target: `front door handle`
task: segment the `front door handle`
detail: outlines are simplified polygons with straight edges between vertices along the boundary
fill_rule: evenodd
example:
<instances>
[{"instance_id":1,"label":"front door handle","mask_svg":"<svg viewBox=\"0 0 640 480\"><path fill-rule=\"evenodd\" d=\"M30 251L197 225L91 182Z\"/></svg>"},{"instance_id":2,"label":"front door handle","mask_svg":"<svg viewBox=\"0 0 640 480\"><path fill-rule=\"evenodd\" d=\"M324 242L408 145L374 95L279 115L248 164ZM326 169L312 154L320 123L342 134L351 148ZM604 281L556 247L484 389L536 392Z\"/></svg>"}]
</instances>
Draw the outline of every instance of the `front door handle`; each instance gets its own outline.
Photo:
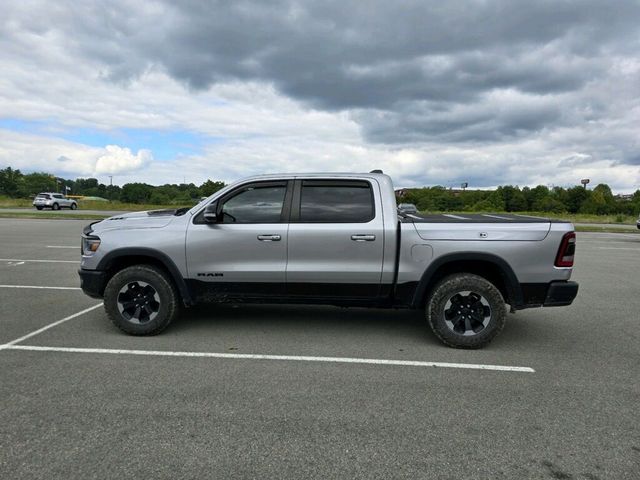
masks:
<instances>
[{"instance_id":1,"label":"front door handle","mask_svg":"<svg viewBox=\"0 0 640 480\"><path fill-rule=\"evenodd\" d=\"M280 235L272 234L269 235L258 235L257 238L260 241L278 241L282 240Z\"/></svg>"},{"instance_id":2,"label":"front door handle","mask_svg":"<svg viewBox=\"0 0 640 480\"><path fill-rule=\"evenodd\" d=\"M375 235L371 234L355 234L350 236L353 241L363 242L361 241L375 241L376 237Z\"/></svg>"}]
</instances>

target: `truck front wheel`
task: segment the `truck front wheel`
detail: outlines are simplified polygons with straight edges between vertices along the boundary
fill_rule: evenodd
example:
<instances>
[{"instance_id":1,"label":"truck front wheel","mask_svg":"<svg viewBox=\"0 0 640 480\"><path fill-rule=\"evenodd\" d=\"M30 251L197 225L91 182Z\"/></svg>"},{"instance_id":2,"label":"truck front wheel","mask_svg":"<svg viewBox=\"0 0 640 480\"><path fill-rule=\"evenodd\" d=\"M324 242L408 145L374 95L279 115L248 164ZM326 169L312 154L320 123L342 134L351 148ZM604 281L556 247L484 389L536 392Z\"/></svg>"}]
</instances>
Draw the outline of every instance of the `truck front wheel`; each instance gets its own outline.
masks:
<instances>
[{"instance_id":1,"label":"truck front wheel","mask_svg":"<svg viewBox=\"0 0 640 480\"><path fill-rule=\"evenodd\" d=\"M435 286L427 302L426 309L427 320L434 334L445 344L452 347L470 349L483 347L487 344L503 329L506 319L506 305L501 293L493 284L484 278L477 275L466 273L460 273L446 277Z\"/></svg>"},{"instance_id":2,"label":"truck front wheel","mask_svg":"<svg viewBox=\"0 0 640 480\"><path fill-rule=\"evenodd\" d=\"M164 330L179 313L180 303L180 297L173 284L165 272L157 267L149 265L135 265L126 268L115 274L108 282L104 292L104 303L106 312L113 323L121 330L132 335L155 335Z\"/></svg>"}]
</instances>

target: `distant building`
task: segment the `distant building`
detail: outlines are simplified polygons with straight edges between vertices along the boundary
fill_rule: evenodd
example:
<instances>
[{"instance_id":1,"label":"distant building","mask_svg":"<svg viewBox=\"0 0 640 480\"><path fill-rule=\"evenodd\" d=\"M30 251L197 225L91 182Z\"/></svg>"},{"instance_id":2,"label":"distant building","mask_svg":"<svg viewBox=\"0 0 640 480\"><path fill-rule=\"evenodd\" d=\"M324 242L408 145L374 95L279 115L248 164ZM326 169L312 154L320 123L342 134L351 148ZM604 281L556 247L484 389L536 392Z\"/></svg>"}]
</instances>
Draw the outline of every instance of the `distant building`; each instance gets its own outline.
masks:
<instances>
[{"instance_id":1,"label":"distant building","mask_svg":"<svg viewBox=\"0 0 640 480\"><path fill-rule=\"evenodd\" d=\"M630 201L632 200L634 195L632 194L618 194L613 197L617 200L624 201Z\"/></svg>"}]
</instances>

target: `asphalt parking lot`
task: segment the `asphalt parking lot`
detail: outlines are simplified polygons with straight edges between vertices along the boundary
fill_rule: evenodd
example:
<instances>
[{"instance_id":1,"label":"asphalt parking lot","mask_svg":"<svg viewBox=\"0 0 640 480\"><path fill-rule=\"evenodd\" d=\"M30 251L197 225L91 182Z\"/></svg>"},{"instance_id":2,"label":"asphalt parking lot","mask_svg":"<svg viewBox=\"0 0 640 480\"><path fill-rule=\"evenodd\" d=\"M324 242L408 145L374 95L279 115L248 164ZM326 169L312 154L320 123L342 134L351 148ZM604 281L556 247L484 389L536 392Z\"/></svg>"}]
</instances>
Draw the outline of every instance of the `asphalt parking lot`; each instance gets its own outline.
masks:
<instances>
[{"instance_id":1,"label":"asphalt parking lot","mask_svg":"<svg viewBox=\"0 0 640 480\"><path fill-rule=\"evenodd\" d=\"M453 478L640 479L640 235L579 233L574 279L581 283L579 296L571 307L526 310L510 316L504 331L490 346L477 352L444 348L428 330L420 312L292 306L215 306L190 309L161 336L144 338L125 336L110 324L98 302L78 290L79 238L86 221L0 219L0 477L5 478ZM510 367L486 371L485 366Z\"/></svg>"}]
</instances>

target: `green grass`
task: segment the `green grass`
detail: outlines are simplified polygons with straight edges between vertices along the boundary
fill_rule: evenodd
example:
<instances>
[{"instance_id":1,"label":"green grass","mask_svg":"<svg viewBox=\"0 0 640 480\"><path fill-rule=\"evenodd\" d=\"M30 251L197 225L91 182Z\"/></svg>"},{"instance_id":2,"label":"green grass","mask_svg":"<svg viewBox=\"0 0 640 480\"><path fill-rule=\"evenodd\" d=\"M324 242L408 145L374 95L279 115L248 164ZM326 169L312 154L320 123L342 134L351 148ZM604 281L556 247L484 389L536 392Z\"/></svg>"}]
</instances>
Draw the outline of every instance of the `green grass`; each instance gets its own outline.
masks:
<instances>
[{"instance_id":1,"label":"green grass","mask_svg":"<svg viewBox=\"0 0 640 480\"><path fill-rule=\"evenodd\" d=\"M540 216L550 218L567 220L573 223L592 223L615 224L636 224L637 217L628 215L618 214L603 215L581 214L573 214L565 213L559 214L540 212L516 212L518 213L527 215Z\"/></svg>"},{"instance_id":2,"label":"green grass","mask_svg":"<svg viewBox=\"0 0 640 480\"><path fill-rule=\"evenodd\" d=\"M32 200L26 199L21 199L11 198L0 196L0 208L13 208L28 207L32 207Z\"/></svg>"},{"instance_id":3,"label":"green grass","mask_svg":"<svg viewBox=\"0 0 640 480\"><path fill-rule=\"evenodd\" d=\"M189 204L141 204L127 203L116 201L111 202L91 201L84 201L80 200L78 203L79 209L96 210L110 210L133 211L137 211L161 209L173 208L190 207L194 206L197 203Z\"/></svg>"},{"instance_id":4,"label":"green grass","mask_svg":"<svg viewBox=\"0 0 640 480\"><path fill-rule=\"evenodd\" d=\"M195 205L195 203L191 204L141 204L127 203L116 201L89 201L77 200L79 209L94 210L134 211L148 210L170 208L178 208ZM11 198L0 196L0 208L22 208L26 207L31 208L33 207L31 199Z\"/></svg>"},{"instance_id":5,"label":"green grass","mask_svg":"<svg viewBox=\"0 0 640 480\"><path fill-rule=\"evenodd\" d=\"M609 227L587 226L579 225L574 227L577 232L616 233L633 234L640 235L640 230L636 230L624 228Z\"/></svg>"}]
</instances>

